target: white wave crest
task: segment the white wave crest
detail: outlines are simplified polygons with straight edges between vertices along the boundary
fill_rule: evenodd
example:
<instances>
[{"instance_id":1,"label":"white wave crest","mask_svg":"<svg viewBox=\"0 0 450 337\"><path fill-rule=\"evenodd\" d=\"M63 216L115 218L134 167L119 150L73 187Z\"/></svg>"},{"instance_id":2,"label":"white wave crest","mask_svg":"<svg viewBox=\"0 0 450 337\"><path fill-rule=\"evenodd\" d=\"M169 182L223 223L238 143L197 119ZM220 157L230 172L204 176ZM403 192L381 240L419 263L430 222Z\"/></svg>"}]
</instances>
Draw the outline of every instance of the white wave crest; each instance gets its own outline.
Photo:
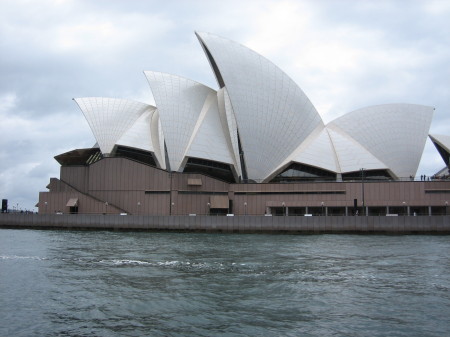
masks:
<instances>
[{"instance_id":1,"label":"white wave crest","mask_svg":"<svg viewBox=\"0 0 450 337\"><path fill-rule=\"evenodd\" d=\"M117 265L151 265L152 263L145 261L135 260L123 259L121 260L101 260L100 263L110 264Z\"/></svg>"},{"instance_id":2,"label":"white wave crest","mask_svg":"<svg viewBox=\"0 0 450 337\"><path fill-rule=\"evenodd\" d=\"M0 255L0 259L3 260L47 260L46 258L35 256L26 256L8 255Z\"/></svg>"}]
</instances>

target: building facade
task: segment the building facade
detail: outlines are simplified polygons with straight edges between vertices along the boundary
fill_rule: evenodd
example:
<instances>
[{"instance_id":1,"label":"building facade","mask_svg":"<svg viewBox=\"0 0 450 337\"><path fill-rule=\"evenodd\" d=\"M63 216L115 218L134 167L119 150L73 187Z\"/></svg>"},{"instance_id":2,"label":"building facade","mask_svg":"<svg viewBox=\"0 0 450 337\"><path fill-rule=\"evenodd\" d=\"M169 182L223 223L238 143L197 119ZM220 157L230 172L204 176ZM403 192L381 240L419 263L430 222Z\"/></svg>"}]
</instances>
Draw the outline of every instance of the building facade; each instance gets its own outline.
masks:
<instances>
[{"instance_id":1,"label":"building facade","mask_svg":"<svg viewBox=\"0 0 450 337\"><path fill-rule=\"evenodd\" d=\"M195 81L175 75L152 71L144 72L157 106L124 99L97 97L78 98L74 99L87 120L97 142L93 148L74 150L54 157L61 165L61 177L51 179L48 192L41 192L39 199L39 212L156 214L173 215L200 214L344 215L429 214L442 213L446 201L447 182L414 182L435 108L421 105L400 103L372 106L353 111L325 124L310 100L292 79L270 61L245 46L209 33L195 33L217 79L218 89L213 89Z\"/></svg>"},{"instance_id":2,"label":"building facade","mask_svg":"<svg viewBox=\"0 0 450 337\"><path fill-rule=\"evenodd\" d=\"M228 183L202 174L170 172L126 158L113 157L103 159L86 166L62 166L60 179L52 178L48 187L49 191L39 193L39 213L81 213L85 214L106 213L110 214L157 215L224 215L228 214L243 215L275 215L298 216L311 215L315 216L372 215L448 215L448 202L450 198L450 180L430 181L374 181L363 179L341 182L336 181L283 183Z\"/></svg>"}]
</instances>

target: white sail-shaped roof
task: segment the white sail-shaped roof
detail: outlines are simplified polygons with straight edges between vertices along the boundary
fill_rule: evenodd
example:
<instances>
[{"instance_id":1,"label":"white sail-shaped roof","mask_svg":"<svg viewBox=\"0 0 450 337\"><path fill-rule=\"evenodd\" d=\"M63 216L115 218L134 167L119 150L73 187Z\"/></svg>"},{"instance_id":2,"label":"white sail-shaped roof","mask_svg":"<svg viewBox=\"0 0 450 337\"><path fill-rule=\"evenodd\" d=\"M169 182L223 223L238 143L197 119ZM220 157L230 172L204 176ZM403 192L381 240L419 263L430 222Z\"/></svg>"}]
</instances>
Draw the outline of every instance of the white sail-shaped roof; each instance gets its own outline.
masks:
<instances>
[{"instance_id":1,"label":"white sail-shaped roof","mask_svg":"<svg viewBox=\"0 0 450 337\"><path fill-rule=\"evenodd\" d=\"M193 157L206 159L225 163L233 165L234 164L232 156L225 137L224 131L220 120L216 93L211 93L207 98L198 120L190 141L185 153L185 157Z\"/></svg>"},{"instance_id":2,"label":"white sail-shaped roof","mask_svg":"<svg viewBox=\"0 0 450 337\"><path fill-rule=\"evenodd\" d=\"M442 158L446 165L447 166L449 166L450 160L450 136L446 135L433 134L433 135L430 134L429 136ZM448 173L447 169L444 173Z\"/></svg>"},{"instance_id":3,"label":"white sail-shaped roof","mask_svg":"<svg viewBox=\"0 0 450 337\"><path fill-rule=\"evenodd\" d=\"M189 158L198 158L230 165L235 178L269 182L294 164L296 171L309 171L305 166L316 168L313 172L329 176L331 171L337 175L366 170L385 170L395 178L415 176L423 151L434 109L428 106L409 104L390 104L368 107L348 113L325 126L314 107L302 90L282 71L270 61L250 49L235 42L207 33L196 33L220 87L217 91L197 82L178 76L159 72L145 71L157 107L129 100L97 97L79 98L75 99L90 125L100 149L105 156L111 155L115 145L123 145L152 152L158 167L182 172ZM429 135L447 164L449 160L450 136Z\"/></svg>"},{"instance_id":4,"label":"white sail-shaped roof","mask_svg":"<svg viewBox=\"0 0 450 337\"><path fill-rule=\"evenodd\" d=\"M181 171L186 157L195 157L227 163L234 164L232 151L227 144L225 134L220 121L218 107L217 92L209 87L188 79L165 73L144 71L157 104L166 144L171 170L176 171Z\"/></svg>"},{"instance_id":5,"label":"white sail-shaped roof","mask_svg":"<svg viewBox=\"0 0 450 337\"><path fill-rule=\"evenodd\" d=\"M450 136L446 135L434 134L430 134L429 136L432 141L437 144L444 148L446 151L450 152Z\"/></svg>"},{"instance_id":6,"label":"white sail-shaped roof","mask_svg":"<svg viewBox=\"0 0 450 337\"><path fill-rule=\"evenodd\" d=\"M99 97L89 97L85 98L74 98L83 113L103 154L107 156L112 152L114 147L117 142L133 125L141 116L147 113L151 113L155 107L142 103L130 100Z\"/></svg>"},{"instance_id":7,"label":"white sail-shaped roof","mask_svg":"<svg viewBox=\"0 0 450 337\"><path fill-rule=\"evenodd\" d=\"M311 134L285 161L275 173L279 173L291 163L299 163L337 173L346 173L358 171L362 168L369 170L387 169L388 167L362 146L356 141L339 129L330 125L326 127L319 127L311 133ZM270 180L275 175L271 175L268 180Z\"/></svg>"},{"instance_id":8,"label":"white sail-shaped roof","mask_svg":"<svg viewBox=\"0 0 450 337\"><path fill-rule=\"evenodd\" d=\"M291 161L321 168L333 172L339 172L339 169L334 149L327 131L325 128L317 128L319 129L310 136L299 148L292 157Z\"/></svg>"},{"instance_id":9,"label":"white sail-shaped roof","mask_svg":"<svg viewBox=\"0 0 450 337\"><path fill-rule=\"evenodd\" d=\"M151 120L153 113L156 109L145 111L136 121L120 138L116 143L118 145L122 145L132 147L149 151L153 152L154 150L152 145L150 125Z\"/></svg>"},{"instance_id":10,"label":"white sail-shaped roof","mask_svg":"<svg viewBox=\"0 0 450 337\"><path fill-rule=\"evenodd\" d=\"M431 122L434 108L422 105L408 104L387 104L364 108L349 113L331 122L330 126L339 128L349 135L383 163L399 178L404 177L415 176L423 151L428 132Z\"/></svg>"},{"instance_id":11,"label":"white sail-shaped roof","mask_svg":"<svg viewBox=\"0 0 450 337\"><path fill-rule=\"evenodd\" d=\"M159 112L167 149L171 171L177 171L180 169L184 156L195 126L208 94L215 93L213 89L194 81L181 77L160 72L144 71L148 81Z\"/></svg>"},{"instance_id":12,"label":"white sail-shaped roof","mask_svg":"<svg viewBox=\"0 0 450 337\"><path fill-rule=\"evenodd\" d=\"M268 177L308 136L317 126L323 123L316 110L307 97L294 81L270 61L250 49L235 42L207 33L197 33L198 37L214 71L220 87L226 87L238 125L239 136L243 149L248 178L258 180Z\"/></svg>"},{"instance_id":13,"label":"white sail-shaped roof","mask_svg":"<svg viewBox=\"0 0 450 337\"><path fill-rule=\"evenodd\" d=\"M153 107L153 110L148 110L138 118L134 124L128 129L116 143L118 145L122 145L152 152L154 153L158 167L165 169L165 162L164 149L161 150L160 141L161 137L163 138L162 130L159 127L159 115L157 109Z\"/></svg>"},{"instance_id":14,"label":"white sail-shaped roof","mask_svg":"<svg viewBox=\"0 0 450 337\"><path fill-rule=\"evenodd\" d=\"M157 108L153 113L150 125L151 129L152 143L154 148L154 152L159 163L162 169L166 169L166 162L164 142L164 136L162 128L161 121L159 117L159 112Z\"/></svg>"},{"instance_id":15,"label":"white sail-shaped roof","mask_svg":"<svg viewBox=\"0 0 450 337\"><path fill-rule=\"evenodd\" d=\"M236 119L234 114L229 96L225 87L220 89L217 91L219 111L220 118L227 142L229 147L232 151L234 162L234 166L237 173L238 177L242 177L242 171L239 152L238 137L238 132Z\"/></svg>"},{"instance_id":16,"label":"white sail-shaped roof","mask_svg":"<svg viewBox=\"0 0 450 337\"><path fill-rule=\"evenodd\" d=\"M339 172L339 169L335 152L326 129L322 126L318 126L309 136L306 140L302 142L300 146L289 156L285 160L277 169L273 174L268 177L266 181L270 181L275 176L280 173L290 165L290 164L295 162L319 168L333 172Z\"/></svg>"},{"instance_id":17,"label":"white sail-shaped roof","mask_svg":"<svg viewBox=\"0 0 450 337\"><path fill-rule=\"evenodd\" d=\"M359 171L362 167L366 170L372 170L387 169L388 167L362 146L348 135L338 129L334 130L332 126L328 126L327 131L332 141L333 147L339 166L339 173L346 173Z\"/></svg>"}]
</instances>

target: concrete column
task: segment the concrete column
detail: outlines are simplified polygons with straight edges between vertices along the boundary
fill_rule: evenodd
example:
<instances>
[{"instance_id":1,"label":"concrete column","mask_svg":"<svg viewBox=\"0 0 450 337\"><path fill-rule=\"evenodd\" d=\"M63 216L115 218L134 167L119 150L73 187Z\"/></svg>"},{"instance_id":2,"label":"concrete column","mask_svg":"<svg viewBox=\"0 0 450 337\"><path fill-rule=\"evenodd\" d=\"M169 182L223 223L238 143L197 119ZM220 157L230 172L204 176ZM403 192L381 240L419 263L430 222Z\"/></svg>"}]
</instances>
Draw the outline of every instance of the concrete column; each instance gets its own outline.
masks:
<instances>
[{"instance_id":1,"label":"concrete column","mask_svg":"<svg viewBox=\"0 0 450 337\"><path fill-rule=\"evenodd\" d=\"M345 216L348 216L348 208L346 205L345 210Z\"/></svg>"},{"instance_id":2,"label":"concrete column","mask_svg":"<svg viewBox=\"0 0 450 337\"><path fill-rule=\"evenodd\" d=\"M429 216L432 216L432 211L431 206L428 206Z\"/></svg>"},{"instance_id":3,"label":"concrete column","mask_svg":"<svg viewBox=\"0 0 450 337\"><path fill-rule=\"evenodd\" d=\"M365 206L365 215L368 216L368 206Z\"/></svg>"},{"instance_id":4,"label":"concrete column","mask_svg":"<svg viewBox=\"0 0 450 337\"><path fill-rule=\"evenodd\" d=\"M410 206L407 206L407 216L410 216Z\"/></svg>"},{"instance_id":5,"label":"concrete column","mask_svg":"<svg viewBox=\"0 0 450 337\"><path fill-rule=\"evenodd\" d=\"M389 211L389 206L386 206L386 214L390 214Z\"/></svg>"},{"instance_id":6,"label":"concrete column","mask_svg":"<svg viewBox=\"0 0 450 337\"><path fill-rule=\"evenodd\" d=\"M286 205L285 209L286 213L285 215L288 216L289 214L289 209Z\"/></svg>"},{"instance_id":7,"label":"concrete column","mask_svg":"<svg viewBox=\"0 0 450 337\"><path fill-rule=\"evenodd\" d=\"M328 206L325 206L325 216L328 216Z\"/></svg>"},{"instance_id":8,"label":"concrete column","mask_svg":"<svg viewBox=\"0 0 450 337\"><path fill-rule=\"evenodd\" d=\"M307 205L305 208L305 214L309 214L308 207Z\"/></svg>"}]
</instances>

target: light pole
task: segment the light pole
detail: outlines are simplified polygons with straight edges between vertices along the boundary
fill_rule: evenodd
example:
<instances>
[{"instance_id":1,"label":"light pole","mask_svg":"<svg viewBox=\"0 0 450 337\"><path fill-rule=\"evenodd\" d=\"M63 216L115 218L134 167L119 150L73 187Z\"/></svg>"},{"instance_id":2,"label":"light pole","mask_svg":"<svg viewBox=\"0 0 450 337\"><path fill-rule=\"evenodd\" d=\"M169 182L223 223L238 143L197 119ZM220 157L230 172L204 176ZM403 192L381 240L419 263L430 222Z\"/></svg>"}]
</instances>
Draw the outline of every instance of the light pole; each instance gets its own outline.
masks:
<instances>
[{"instance_id":1,"label":"light pole","mask_svg":"<svg viewBox=\"0 0 450 337\"><path fill-rule=\"evenodd\" d=\"M207 204L208 211L208 215L212 215L210 213L210 207L211 205L209 201Z\"/></svg>"},{"instance_id":2,"label":"light pole","mask_svg":"<svg viewBox=\"0 0 450 337\"><path fill-rule=\"evenodd\" d=\"M282 204L283 216L287 215L286 214L285 207L285 202L282 202Z\"/></svg>"},{"instance_id":3,"label":"light pole","mask_svg":"<svg viewBox=\"0 0 450 337\"><path fill-rule=\"evenodd\" d=\"M45 206L45 211L43 212L47 213L47 208L48 202L46 201L44 202Z\"/></svg>"},{"instance_id":4,"label":"light pole","mask_svg":"<svg viewBox=\"0 0 450 337\"><path fill-rule=\"evenodd\" d=\"M108 212L108 202L105 202L105 214L109 213Z\"/></svg>"},{"instance_id":5,"label":"light pole","mask_svg":"<svg viewBox=\"0 0 450 337\"><path fill-rule=\"evenodd\" d=\"M140 208L141 204L139 200L137 203L138 213L139 216L140 214Z\"/></svg>"},{"instance_id":6,"label":"light pole","mask_svg":"<svg viewBox=\"0 0 450 337\"><path fill-rule=\"evenodd\" d=\"M448 215L448 201L445 201L445 215Z\"/></svg>"},{"instance_id":7,"label":"light pole","mask_svg":"<svg viewBox=\"0 0 450 337\"><path fill-rule=\"evenodd\" d=\"M321 202L322 213L321 211L322 214L320 215L324 216L324 202Z\"/></svg>"},{"instance_id":8,"label":"light pole","mask_svg":"<svg viewBox=\"0 0 450 337\"><path fill-rule=\"evenodd\" d=\"M403 201L404 211L404 216L408 215L407 214L407 210L406 203L407 202Z\"/></svg>"},{"instance_id":9,"label":"light pole","mask_svg":"<svg viewBox=\"0 0 450 337\"><path fill-rule=\"evenodd\" d=\"M244 202L245 214L246 216L247 214L247 202Z\"/></svg>"},{"instance_id":10,"label":"light pole","mask_svg":"<svg viewBox=\"0 0 450 337\"><path fill-rule=\"evenodd\" d=\"M362 190L362 201L363 215L365 215L365 201L364 184L364 168L362 168L360 169L361 173Z\"/></svg>"}]
</instances>

